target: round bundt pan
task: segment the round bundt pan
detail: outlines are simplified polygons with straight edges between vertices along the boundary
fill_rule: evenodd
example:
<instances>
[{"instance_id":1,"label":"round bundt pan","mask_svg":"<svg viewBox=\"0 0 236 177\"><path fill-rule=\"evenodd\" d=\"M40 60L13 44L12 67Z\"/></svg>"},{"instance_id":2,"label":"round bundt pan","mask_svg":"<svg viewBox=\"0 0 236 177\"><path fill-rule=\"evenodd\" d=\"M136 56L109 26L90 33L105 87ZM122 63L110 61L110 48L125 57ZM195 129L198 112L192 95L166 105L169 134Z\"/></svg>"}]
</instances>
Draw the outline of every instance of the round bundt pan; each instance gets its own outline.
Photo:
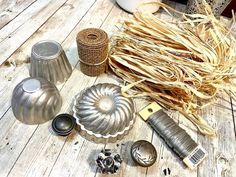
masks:
<instances>
[{"instance_id":1,"label":"round bundt pan","mask_svg":"<svg viewBox=\"0 0 236 177\"><path fill-rule=\"evenodd\" d=\"M133 101L129 98L124 97L121 93L121 87L111 84L105 83L107 84L99 84L91 87L87 89L80 94L75 97L73 109L74 115L77 123L80 127L82 136L97 143L103 143L114 142L123 138L133 126L135 119L135 114Z\"/></svg>"}]
</instances>

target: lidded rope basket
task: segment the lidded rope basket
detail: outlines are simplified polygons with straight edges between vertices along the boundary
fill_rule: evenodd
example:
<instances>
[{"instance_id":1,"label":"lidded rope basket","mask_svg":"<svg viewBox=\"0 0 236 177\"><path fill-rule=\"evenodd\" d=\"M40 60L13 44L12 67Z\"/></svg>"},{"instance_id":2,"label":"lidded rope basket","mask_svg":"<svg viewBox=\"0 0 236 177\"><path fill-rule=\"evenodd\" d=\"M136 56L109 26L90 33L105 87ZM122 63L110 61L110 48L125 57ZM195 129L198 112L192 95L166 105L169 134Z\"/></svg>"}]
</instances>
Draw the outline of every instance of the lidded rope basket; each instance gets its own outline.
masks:
<instances>
[{"instance_id":1,"label":"lidded rope basket","mask_svg":"<svg viewBox=\"0 0 236 177\"><path fill-rule=\"evenodd\" d=\"M76 40L77 42L78 52L80 60L80 68L83 73L89 76L97 76L105 72L107 64L108 49L108 45L109 41L108 36L106 32L100 29L94 28L88 28L81 31L77 34L77 38Z\"/></svg>"}]
</instances>

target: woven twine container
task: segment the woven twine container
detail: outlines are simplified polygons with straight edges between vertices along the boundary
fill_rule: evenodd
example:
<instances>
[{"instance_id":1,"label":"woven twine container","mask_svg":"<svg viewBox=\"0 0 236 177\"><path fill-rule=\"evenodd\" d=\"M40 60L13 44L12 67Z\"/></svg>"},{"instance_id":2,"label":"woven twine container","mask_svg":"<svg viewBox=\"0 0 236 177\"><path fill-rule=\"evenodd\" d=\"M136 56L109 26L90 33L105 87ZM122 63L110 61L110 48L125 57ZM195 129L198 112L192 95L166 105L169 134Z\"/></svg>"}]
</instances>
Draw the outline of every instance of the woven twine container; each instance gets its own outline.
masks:
<instances>
[{"instance_id":1,"label":"woven twine container","mask_svg":"<svg viewBox=\"0 0 236 177\"><path fill-rule=\"evenodd\" d=\"M83 30L78 33L76 41L77 41L78 52L80 60L80 68L83 73L89 76L97 76L105 72L107 64L108 48L108 43L109 41L108 36L106 32L100 29L94 28L88 28Z\"/></svg>"}]
</instances>

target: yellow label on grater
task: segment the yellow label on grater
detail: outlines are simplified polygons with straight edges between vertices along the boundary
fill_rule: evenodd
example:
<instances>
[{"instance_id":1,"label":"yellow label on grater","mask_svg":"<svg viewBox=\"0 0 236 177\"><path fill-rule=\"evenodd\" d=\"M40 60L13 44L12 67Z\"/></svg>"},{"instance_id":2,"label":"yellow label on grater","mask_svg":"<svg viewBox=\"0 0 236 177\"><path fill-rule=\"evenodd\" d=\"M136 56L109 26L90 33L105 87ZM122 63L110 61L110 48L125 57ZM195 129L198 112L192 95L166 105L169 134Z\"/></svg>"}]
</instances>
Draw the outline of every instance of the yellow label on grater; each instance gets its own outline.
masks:
<instances>
[{"instance_id":1,"label":"yellow label on grater","mask_svg":"<svg viewBox=\"0 0 236 177\"><path fill-rule=\"evenodd\" d=\"M153 102L147 106L139 112L139 114L144 121L147 121L150 116L154 113L162 109L156 102Z\"/></svg>"}]
</instances>

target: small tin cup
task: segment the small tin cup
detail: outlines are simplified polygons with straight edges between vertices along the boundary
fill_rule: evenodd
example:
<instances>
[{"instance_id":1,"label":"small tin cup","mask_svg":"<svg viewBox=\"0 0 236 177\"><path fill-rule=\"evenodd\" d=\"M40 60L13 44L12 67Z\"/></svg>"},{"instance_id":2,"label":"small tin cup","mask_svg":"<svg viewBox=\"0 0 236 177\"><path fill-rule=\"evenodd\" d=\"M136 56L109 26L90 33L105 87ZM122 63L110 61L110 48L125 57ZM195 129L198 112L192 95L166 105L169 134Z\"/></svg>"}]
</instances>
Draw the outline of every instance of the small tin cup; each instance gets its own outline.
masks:
<instances>
[{"instance_id":1,"label":"small tin cup","mask_svg":"<svg viewBox=\"0 0 236 177\"><path fill-rule=\"evenodd\" d=\"M72 72L72 68L68 60L62 47L58 42L51 40L42 40L44 41L40 41L33 45L31 52L30 69L30 76L33 77L41 77L55 84L60 83L62 83L68 79Z\"/></svg>"}]
</instances>

